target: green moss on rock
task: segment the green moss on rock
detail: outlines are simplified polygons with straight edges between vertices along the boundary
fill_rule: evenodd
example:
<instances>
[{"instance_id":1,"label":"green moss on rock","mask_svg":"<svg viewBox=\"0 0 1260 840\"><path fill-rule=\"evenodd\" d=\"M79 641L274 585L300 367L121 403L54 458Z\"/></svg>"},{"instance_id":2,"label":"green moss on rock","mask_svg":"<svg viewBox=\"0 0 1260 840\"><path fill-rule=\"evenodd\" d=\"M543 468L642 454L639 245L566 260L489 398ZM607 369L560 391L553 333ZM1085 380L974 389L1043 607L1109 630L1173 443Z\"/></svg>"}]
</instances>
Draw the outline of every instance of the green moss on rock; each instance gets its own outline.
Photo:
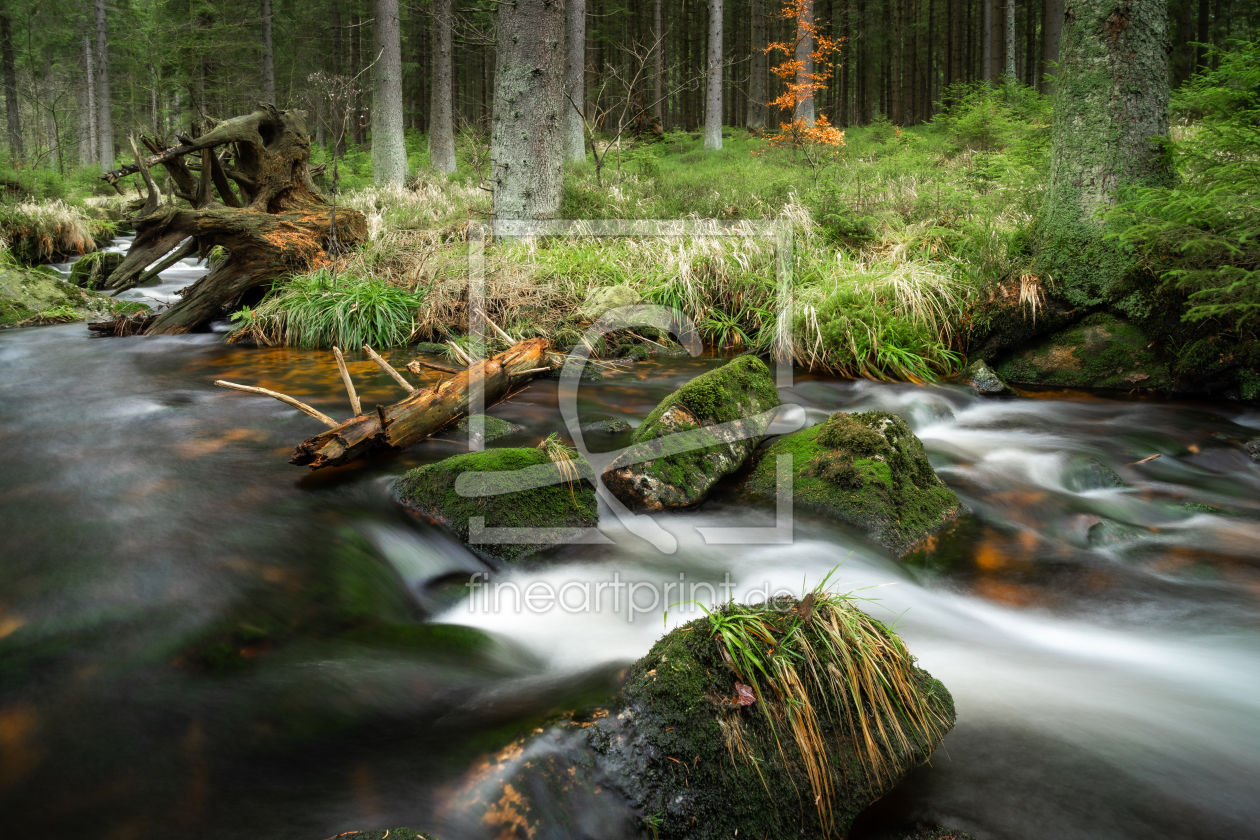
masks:
<instances>
[{"instance_id":1,"label":"green moss on rock","mask_svg":"<svg viewBox=\"0 0 1260 840\"><path fill-rule=\"evenodd\" d=\"M74 262L69 277L69 282L80 287L93 290L101 288L108 277L125 259L125 253L99 251L87 254Z\"/></svg>"},{"instance_id":2,"label":"green moss on rock","mask_svg":"<svg viewBox=\"0 0 1260 840\"><path fill-rule=\"evenodd\" d=\"M632 447L611 463L603 475L604 484L622 501L632 507L642 506L654 510L698 504L721 478L740 469L751 456L769 424L769 419L754 417L781 405L772 375L764 362L754 356L742 356L696 377L663 400L632 435ZM683 444L687 450L634 462L664 445L650 446L653 441L675 435L674 443ZM735 422L738 432L711 430L714 426Z\"/></svg>"},{"instance_id":3,"label":"green moss on rock","mask_svg":"<svg viewBox=\"0 0 1260 840\"><path fill-rule=\"evenodd\" d=\"M573 462L580 478L570 483L544 451L533 448L505 448L466 453L409 471L399 481L397 490L401 503L445 525L474 550L486 556L513 561L562 543L565 529L595 526L598 522L598 512L593 484L594 473L588 462L579 457ZM485 528L527 528L544 529L539 542L521 545L480 543L470 543L470 517L484 517ZM455 487L459 477L465 473L505 473L497 477L494 495L461 495Z\"/></svg>"},{"instance_id":4,"label":"green moss on rock","mask_svg":"<svg viewBox=\"0 0 1260 840\"><path fill-rule=\"evenodd\" d=\"M479 438L487 442L521 431L523 427L502 419L486 415L484 419L484 432ZM456 430L463 435L467 435L469 430L469 419L466 415L456 426Z\"/></svg>"},{"instance_id":5,"label":"green moss on rock","mask_svg":"<svg viewBox=\"0 0 1260 840\"><path fill-rule=\"evenodd\" d=\"M1151 349L1149 339L1139 328L1105 313L1096 313L1070 328L1057 333L1021 353L1011 357L998 366L997 374L1009 381L1030 384L1131 390L1135 388L1161 390L1170 388L1173 383L1167 368Z\"/></svg>"},{"instance_id":6,"label":"green moss on rock","mask_svg":"<svg viewBox=\"0 0 1260 840\"><path fill-rule=\"evenodd\" d=\"M920 540L961 515L965 508L955 493L943 483L932 468L922 444L901 418L887 412L874 411L858 414L836 413L824 423L780 438L761 451L758 462L745 488L756 496L773 497L776 493L776 460L781 453L793 455L793 502L865 530L870 536L901 557Z\"/></svg>"},{"instance_id":7,"label":"green moss on rock","mask_svg":"<svg viewBox=\"0 0 1260 840\"><path fill-rule=\"evenodd\" d=\"M143 311L147 309L143 304L129 301L119 301L92 291L87 291L63 280L54 273L11 267L0 268L0 328L39 323L59 323L96 318L108 318L135 311Z\"/></svg>"}]
</instances>

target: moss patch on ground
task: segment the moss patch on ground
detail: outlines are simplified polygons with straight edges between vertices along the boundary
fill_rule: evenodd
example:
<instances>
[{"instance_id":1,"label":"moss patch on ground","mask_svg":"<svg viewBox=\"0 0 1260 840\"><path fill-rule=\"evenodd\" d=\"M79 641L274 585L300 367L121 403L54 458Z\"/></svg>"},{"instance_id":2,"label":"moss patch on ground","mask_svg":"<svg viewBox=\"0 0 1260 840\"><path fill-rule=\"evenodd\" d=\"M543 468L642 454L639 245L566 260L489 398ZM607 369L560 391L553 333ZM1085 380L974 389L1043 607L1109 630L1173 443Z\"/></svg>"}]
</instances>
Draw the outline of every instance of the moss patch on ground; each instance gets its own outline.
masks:
<instances>
[{"instance_id":1,"label":"moss patch on ground","mask_svg":"<svg viewBox=\"0 0 1260 840\"><path fill-rule=\"evenodd\" d=\"M0 272L0 328L48 323L62 323L100 318L112 318L118 315L148 310L143 304L130 301L119 301L104 295L78 288L46 270L30 270L14 267L1 267Z\"/></svg>"},{"instance_id":2,"label":"moss patch on ground","mask_svg":"<svg viewBox=\"0 0 1260 840\"><path fill-rule=\"evenodd\" d=\"M1059 332L1002 362L997 368L998 375L1011 382L1047 385L1131 390L1135 388L1161 390L1171 388L1173 381L1168 370L1151 348L1151 343L1144 331L1107 313L1095 313L1074 326Z\"/></svg>"},{"instance_id":3,"label":"moss patch on ground","mask_svg":"<svg viewBox=\"0 0 1260 840\"><path fill-rule=\"evenodd\" d=\"M793 455L793 501L865 530L870 536L901 557L920 540L963 513L964 507L958 496L943 483L932 468L922 444L902 418L881 410L857 414L836 413L822 424L782 437L763 450L745 489L755 495L773 498L776 492L776 459L781 454Z\"/></svg>"},{"instance_id":4,"label":"moss patch on ground","mask_svg":"<svg viewBox=\"0 0 1260 840\"><path fill-rule=\"evenodd\" d=\"M777 407L781 402L771 373L763 361L754 356L742 356L697 377L664 399L632 434L632 448L609 465L604 474L605 485L628 506L643 506L654 510L687 506L701 502L719 479L742 468L757 446L769 422L749 421L756 424L745 430L753 434L741 439L736 435L708 431L711 426L743 420ZM646 443L678 433L690 435L693 449L631 464Z\"/></svg>"},{"instance_id":5,"label":"moss patch on ground","mask_svg":"<svg viewBox=\"0 0 1260 840\"><path fill-rule=\"evenodd\" d=\"M409 471L399 480L397 492L403 504L445 525L476 552L500 559L513 561L561 543L564 529L595 526L599 521L593 482L594 473L588 462L579 457L573 463L578 477L571 482L541 449L529 448L510 448L467 453ZM469 543L471 517L484 517L485 528L540 528L539 542L526 544ZM504 473L497 481L503 485L495 489L519 487L490 495L462 496L455 487L460 475L467 472Z\"/></svg>"}]
</instances>

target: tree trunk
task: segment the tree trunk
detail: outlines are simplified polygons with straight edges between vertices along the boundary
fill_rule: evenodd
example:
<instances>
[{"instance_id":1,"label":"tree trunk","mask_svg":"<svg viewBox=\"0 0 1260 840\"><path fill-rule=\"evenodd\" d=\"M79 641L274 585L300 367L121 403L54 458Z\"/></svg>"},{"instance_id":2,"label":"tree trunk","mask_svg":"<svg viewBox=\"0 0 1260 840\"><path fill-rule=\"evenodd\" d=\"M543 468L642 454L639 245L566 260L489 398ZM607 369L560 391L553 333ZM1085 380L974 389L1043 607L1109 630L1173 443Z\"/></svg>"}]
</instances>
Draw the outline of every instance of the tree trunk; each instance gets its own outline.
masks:
<instances>
[{"instance_id":1,"label":"tree trunk","mask_svg":"<svg viewBox=\"0 0 1260 840\"><path fill-rule=\"evenodd\" d=\"M653 101L651 113L658 121L662 121L665 92L664 73L664 32L662 22L662 8L663 0L654 0L652 37L654 46L653 57Z\"/></svg>"},{"instance_id":2,"label":"tree trunk","mask_svg":"<svg viewBox=\"0 0 1260 840\"><path fill-rule=\"evenodd\" d=\"M748 92L747 129L763 129L766 125L766 102L768 98L766 89L767 59L764 50L767 42L766 29L765 0L751 0L750 16L751 48L751 65Z\"/></svg>"},{"instance_id":3,"label":"tree trunk","mask_svg":"<svg viewBox=\"0 0 1260 840\"><path fill-rule=\"evenodd\" d=\"M497 5L496 50L497 54L491 140L491 160L494 216L501 219L543 219L555 217L560 209L563 193L562 106L570 107L564 97L564 52L565 4L546 0L518 0Z\"/></svg>"},{"instance_id":4,"label":"tree trunk","mask_svg":"<svg viewBox=\"0 0 1260 840\"><path fill-rule=\"evenodd\" d=\"M1007 83L1013 83L1017 80L1016 73L1016 60L1015 49L1016 39L1015 34L1016 30L1015 21L1015 0L1007 0L1006 4L1005 33L1005 61L1004 76Z\"/></svg>"},{"instance_id":5,"label":"tree trunk","mask_svg":"<svg viewBox=\"0 0 1260 840\"><path fill-rule=\"evenodd\" d=\"M813 39L809 34L807 27L813 25L814 11L814 0L801 0L795 8L799 15L796 34L795 59L797 63L796 83L799 90L806 90L813 73L813 62L812 55L814 48ZM806 121L811 126L815 120L815 105L812 93L796 103L794 119Z\"/></svg>"},{"instance_id":6,"label":"tree trunk","mask_svg":"<svg viewBox=\"0 0 1260 840\"><path fill-rule=\"evenodd\" d=\"M1151 138L1168 134L1167 10L1165 0L1132 0L1126 12L1118 11L1112 0L1066 0L1059 72L1056 83L1050 178L1038 231L1041 263L1074 306L1092 306L1107 300L1125 273L1127 261L1115 245L1103 239L1103 226L1096 214L1112 205L1120 188L1129 185L1158 185L1172 182L1159 146Z\"/></svg>"},{"instance_id":7,"label":"tree trunk","mask_svg":"<svg viewBox=\"0 0 1260 840\"><path fill-rule=\"evenodd\" d=\"M993 8L994 0L980 0L983 4L982 26L981 30L983 46L982 65L982 79L987 83L993 83L993 39L992 35L993 25ZM1046 0L1047 3L1053 0Z\"/></svg>"},{"instance_id":8,"label":"tree trunk","mask_svg":"<svg viewBox=\"0 0 1260 840\"><path fill-rule=\"evenodd\" d=\"M272 0L262 0L262 65L263 99L266 103L276 105L276 95L272 23Z\"/></svg>"},{"instance_id":9,"label":"tree trunk","mask_svg":"<svg viewBox=\"0 0 1260 840\"><path fill-rule=\"evenodd\" d=\"M96 37L97 41L96 61L97 69L97 85L99 160L102 169L107 171L113 168L114 158L114 145L112 127L112 100L110 80L106 0L95 0Z\"/></svg>"},{"instance_id":10,"label":"tree trunk","mask_svg":"<svg viewBox=\"0 0 1260 840\"><path fill-rule=\"evenodd\" d=\"M429 140L431 166L439 172L454 173L457 167L453 123L452 89L453 85L452 16L452 0L435 0L434 9L435 16L432 40L433 72Z\"/></svg>"},{"instance_id":11,"label":"tree trunk","mask_svg":"<svg viewBox=\"0 0 1260 840\"><path fill-rule=\"evenodd\" d=\"M705 105L703 146L705 150L714 151L722 149L722 100L723 64L723 0L709 0L709 13L706 98Z\"/></svg>"},{"instance_id":12,"label":"tree trunk","mask_svg":"<svg viewBox=\"0 0 1260 840\"><path fill-rule=\"evenodd\" d=\"M14 52L12 40L11 21L8 15L0 15L0 55L2 53L8 138L11 157L17 161L24 156L21 127Z\"/></svg>"},{"instance_id":13,"label":"tree trunk","mask_svg":"<svg viewBox=\"0 0 1260 840\"><path fill-rule=\"evenodd\" d=\"M309 466L312 470L351 462L374 452L401 449L424 440L467 413L470 402L472 371L479 370L482 381L483 405L488 407L508 394L512 388L531 379L540 367L547 367L546 352L549 343L544 339L535 338L517 344L500 354L482 361L433 387L414 390L402 401L353 418L298 445L290 463Z\"/></svg>"},{"instance_id":14,"label":"tree trunk","mask_svg":"<svg viewBox=\"0 0 1260 840\"><path fill-rule=\"evenodd\" d=\"M565 0L566 12L565 47L566 60L565 97L562 103L564 142L564 160L571 162L582 162L586 160L585 136L585 125L582 113L578 110L583 107L585 88L586 21L586 0Z\"/></svg>"},{"instance_id":15,"label":"tree trunk","mask_svg":"<svg viewBox=\"0 0 1260 840\"><path fill-rule=\"evenodd\" d=\"M87 138L86 152L83 156L82 165L87 166L99 163L98 113L95 68L91 35L86 26L83 32L84 59L87 117Z\"/></svg>"},{"instance_id":16,"label":"tree trunk","mask_svg":"<svg viewBox=\"0 0 1260 840\"><path fill-rule=\"evenodd\" d=\"M373 85L372 124L372 152L374 179L377 185L393 184L402 185L408 178L408 164L404 138L402 84L401 32L398 0L375 0Z\"/></svg>"},{"instance_id":17,"label":"tree trunk","mask_svg":"<svg viewBox=\"0 0 1260 840\"><path fill-rule=\"evenodd\" d=\"M1055 91L1055 79L1058 73L1057 64L1059 57L1060 44L1064 14L1064 0L1045 0L1045 21L1042 34L1042 77L1039 83L1040 92L1051 96Z\"/></svg>"},{"instance_id":18,"label":"tree trunk","mask_svg":"<svg viewBox=\"0 0 1260 840\"><path fill-rule=\"evenodd\" d=\"M334 235L331 208L318 193L308 172L310 146L303 111L280 111L266 103L255 112L217 124L200 137L162 151L152 139L143 138L154 155L101 176L111 183L140 171L148 190L146 205L131 218L137 233L126 258L107 279L104 287L121 291L139 284L146 269L192 236L202 256L217 244L227 250L229 256L185 291L181 300L155 318L148 333L175 334L190 332L223 315L244 293L287 274L308 270L325 259L331 241L350 246L366 240L366 221L358 211L337 208ZM176 195L192 204L191 210L164 203L148 167L163 164L176 187ZM195 178L183 159L187 154L200 154L200 178ZM233 158L231 167L225 164L227 150Z\"/></svg>"}]
</instances>

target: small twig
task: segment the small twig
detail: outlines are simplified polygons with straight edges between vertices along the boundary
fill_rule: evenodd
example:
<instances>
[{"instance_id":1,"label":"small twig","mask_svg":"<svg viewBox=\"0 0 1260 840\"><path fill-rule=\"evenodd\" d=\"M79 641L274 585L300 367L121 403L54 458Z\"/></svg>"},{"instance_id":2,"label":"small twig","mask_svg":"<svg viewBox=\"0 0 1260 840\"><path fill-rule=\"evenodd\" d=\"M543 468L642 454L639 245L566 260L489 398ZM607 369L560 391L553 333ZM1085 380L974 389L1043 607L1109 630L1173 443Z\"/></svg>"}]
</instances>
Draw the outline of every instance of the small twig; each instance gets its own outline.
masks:
<instances>
[{"instance_id":1,"label":"small twig","mask_svg":"<svg viewBox=\"0 0 1260 840\"><path fill-rule=\"evenodd\" d=\"M628 334L638 339L655 345L664 349L665 345L661 343L646 338L637 334L629 330L625 330Z\"/></svg>"},{"instance_id":2,"label":"small twig","mask_svg":"<svg viewBox=\"0 0 1260 840\"><path fill-rule=\"evenodd\" d=\"M467 364L471 366L473 363L472 359L456 344L452 341L448 340L446 344L453 349L457 356Z\"/></svg>"},{"instance_id":3,"label":"small twig","mask_svg":"<svg viewBox=\"0 0 1260 840\"><path fill-rule=\"evenodd\" d=\"M371 348L365 344L363 348L372 360L387 373L402 387L409 393L413 393L416 389L409 383L385 360Z\"/></svg>"},{"instance_id":4,"label":"small twig","mask_svg":"<svg viewBox=\"0 0 1260 840\"><path fill-rule=\"evenodd\" d=\"M341 350L334 345L333 350L340 374L347 390L354 416L358 416L362 414L361 404L352 381Z\"/></svg>"},{"instance_id":5,"label":"small twig","mask_svg":"<svg viewBox=\"0 0 1260 840\"><path fill-rule=\"evenodd\" d=\"M487 315L483 309L478 312L485 321L497 334L511 345L515 345L519 342L512 337L494 323Z\"/></svg>"},{"instance_id":6,"label":"small twig","mask_svg":"<svg viewBox=\"0 0 1260 840\"><path fill-rule=\"evenodd\" d=\"M407 365L407 369L419 376L422 372L421 368L429 368L446 373L457 374L465 372L457 368L420 359L415 359Z\"/></svg>"},{"instance_id":7,"label":"small twig","mask_svg":"<svg viewBox=\"0 0 1260 840\"><path fill-rule=\"evenodd\" d=\"M540 372L549 371L553 369L549 366L545 367L541 367L517 372L511 375L521 375L531 373L536 373Z\"/></svg>"},{"instance_id":8,"label":"small twig","mask_svg":"<svg viewBox=\"0 0 1260 840\"><path fill-rule=\"evenodd\" d=\"M1132 463L1131 463L1126 466L1133 466L1143 464L1159 458L1161 457L1161 453L1157 453L1148 457Z\"/></svg>"},{"instance_id":9,"label":"small twig","mask_svg":"<svg viewBox=\"0 0 1260 840\"><path fill-rule=\"evenodd\" d=\"M214 384L221 387L268 396L281 401L305 413L332 428L339 427L339 423L310 406L287 395L264 388L241 385L220 380L216 380Z\"/></svg>"}]
</instances>

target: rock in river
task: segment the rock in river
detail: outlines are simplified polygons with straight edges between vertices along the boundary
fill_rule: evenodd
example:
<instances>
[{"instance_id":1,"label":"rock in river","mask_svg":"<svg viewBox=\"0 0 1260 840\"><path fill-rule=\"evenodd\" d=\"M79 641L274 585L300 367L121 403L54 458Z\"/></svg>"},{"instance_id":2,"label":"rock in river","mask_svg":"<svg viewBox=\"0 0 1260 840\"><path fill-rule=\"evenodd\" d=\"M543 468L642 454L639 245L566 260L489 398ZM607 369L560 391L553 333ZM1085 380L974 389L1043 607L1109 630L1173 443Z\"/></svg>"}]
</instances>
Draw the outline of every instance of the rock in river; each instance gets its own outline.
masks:
<instances>
[{"instance_id":1,"label":"rock in river","mask_svg":"<svg viewBox=\"0 0 1260 840\"><path fill-rule=\"evenodd\" d=\"M1015 395L1014 391L1002 381L983 360L976 360L969 365L965 372L964 377L971 388L981 395L988 396L998 396Z\"/></svg>"},{"instance_id":2,"label":"rock in river","mask_svg":"<svg viewBox=\"0 0 1260 840\"><path fill-rule=\"evenodd\" d=\"M900 417L880 410L858 414L836 413L821 424L782 437L764 449L746 488L755 495L773 497L776 492L776 456L789 453L793 456L792 491L795 504L814 509L862 529L898 556L906 554L917 542L959 516L965 509L958 496L941 481L929 462L922 443Z\"/></svg>"},{"instance_id":3,"label":"rock in river","mask_svg":"<svg viewBox=\"0 0 1260 840\"><path fill-rule=\"evenodd\" d=\"M627 506L657 510L690 506L703 500L717 481L741 468L755 450L781 402L771 372L759 358L744 355L697 377L663 400L632 435L632 447L618 456L603 473L604 485ZM730 429L717 430L711 427L730 423Z\"/></svg>"},{"instance_id":4,"label":"rock in river","mask_svg":"<svg viewBox=\"0 0 1260 840\"><path fill-rule=\"evenodd\" d=\"M1146 335L1137 327L1104 313L1095 313L1074 326L1052 335L1019 354L1006 359L996 370L1008 382L1074 387L1121 389L1168 389L1173 383L1167 368L1156 356Z\"/></svg>"},{"instance_id":5,"label":"rock in river","mask_svg":"<svg viewBox=\"0 0 1260 840\"><path fill-rule=\"evenodd\" d=\"M617 702L570 716L478 763L443 807L451 815L485 822L493 836L648 837L699 840L714 838L846 837L856 815L929 757L956 720L953 700L945 686L919 667L897 635L841 597L815 590L799 601L788 597L753 606L728 604L665 635L632 667ZM599 827L587 826L598 815Z\"/></svg>"},{"instance_id":6,"label":"rock in river","mask_svg":"<svg viewBox=\"0 0 1260 840\"><path fill-rule=\"evenodd\" d=\"M572 472L566 475L543 450L534 448L505 448L466 453L408 471L399 481L397 490L401 503L446 526L475 551L493 558L512 561L565 542L567 529L596 526L599 519L593 483L594 471L586 460L574 455ZM472 529L477 527L476 518L481 518L480 528L537 528L537 541L523 544L482 541ZM463 473L499 473L491 476L469 476L461 482Z\"/></svg>"}]
</instances>

